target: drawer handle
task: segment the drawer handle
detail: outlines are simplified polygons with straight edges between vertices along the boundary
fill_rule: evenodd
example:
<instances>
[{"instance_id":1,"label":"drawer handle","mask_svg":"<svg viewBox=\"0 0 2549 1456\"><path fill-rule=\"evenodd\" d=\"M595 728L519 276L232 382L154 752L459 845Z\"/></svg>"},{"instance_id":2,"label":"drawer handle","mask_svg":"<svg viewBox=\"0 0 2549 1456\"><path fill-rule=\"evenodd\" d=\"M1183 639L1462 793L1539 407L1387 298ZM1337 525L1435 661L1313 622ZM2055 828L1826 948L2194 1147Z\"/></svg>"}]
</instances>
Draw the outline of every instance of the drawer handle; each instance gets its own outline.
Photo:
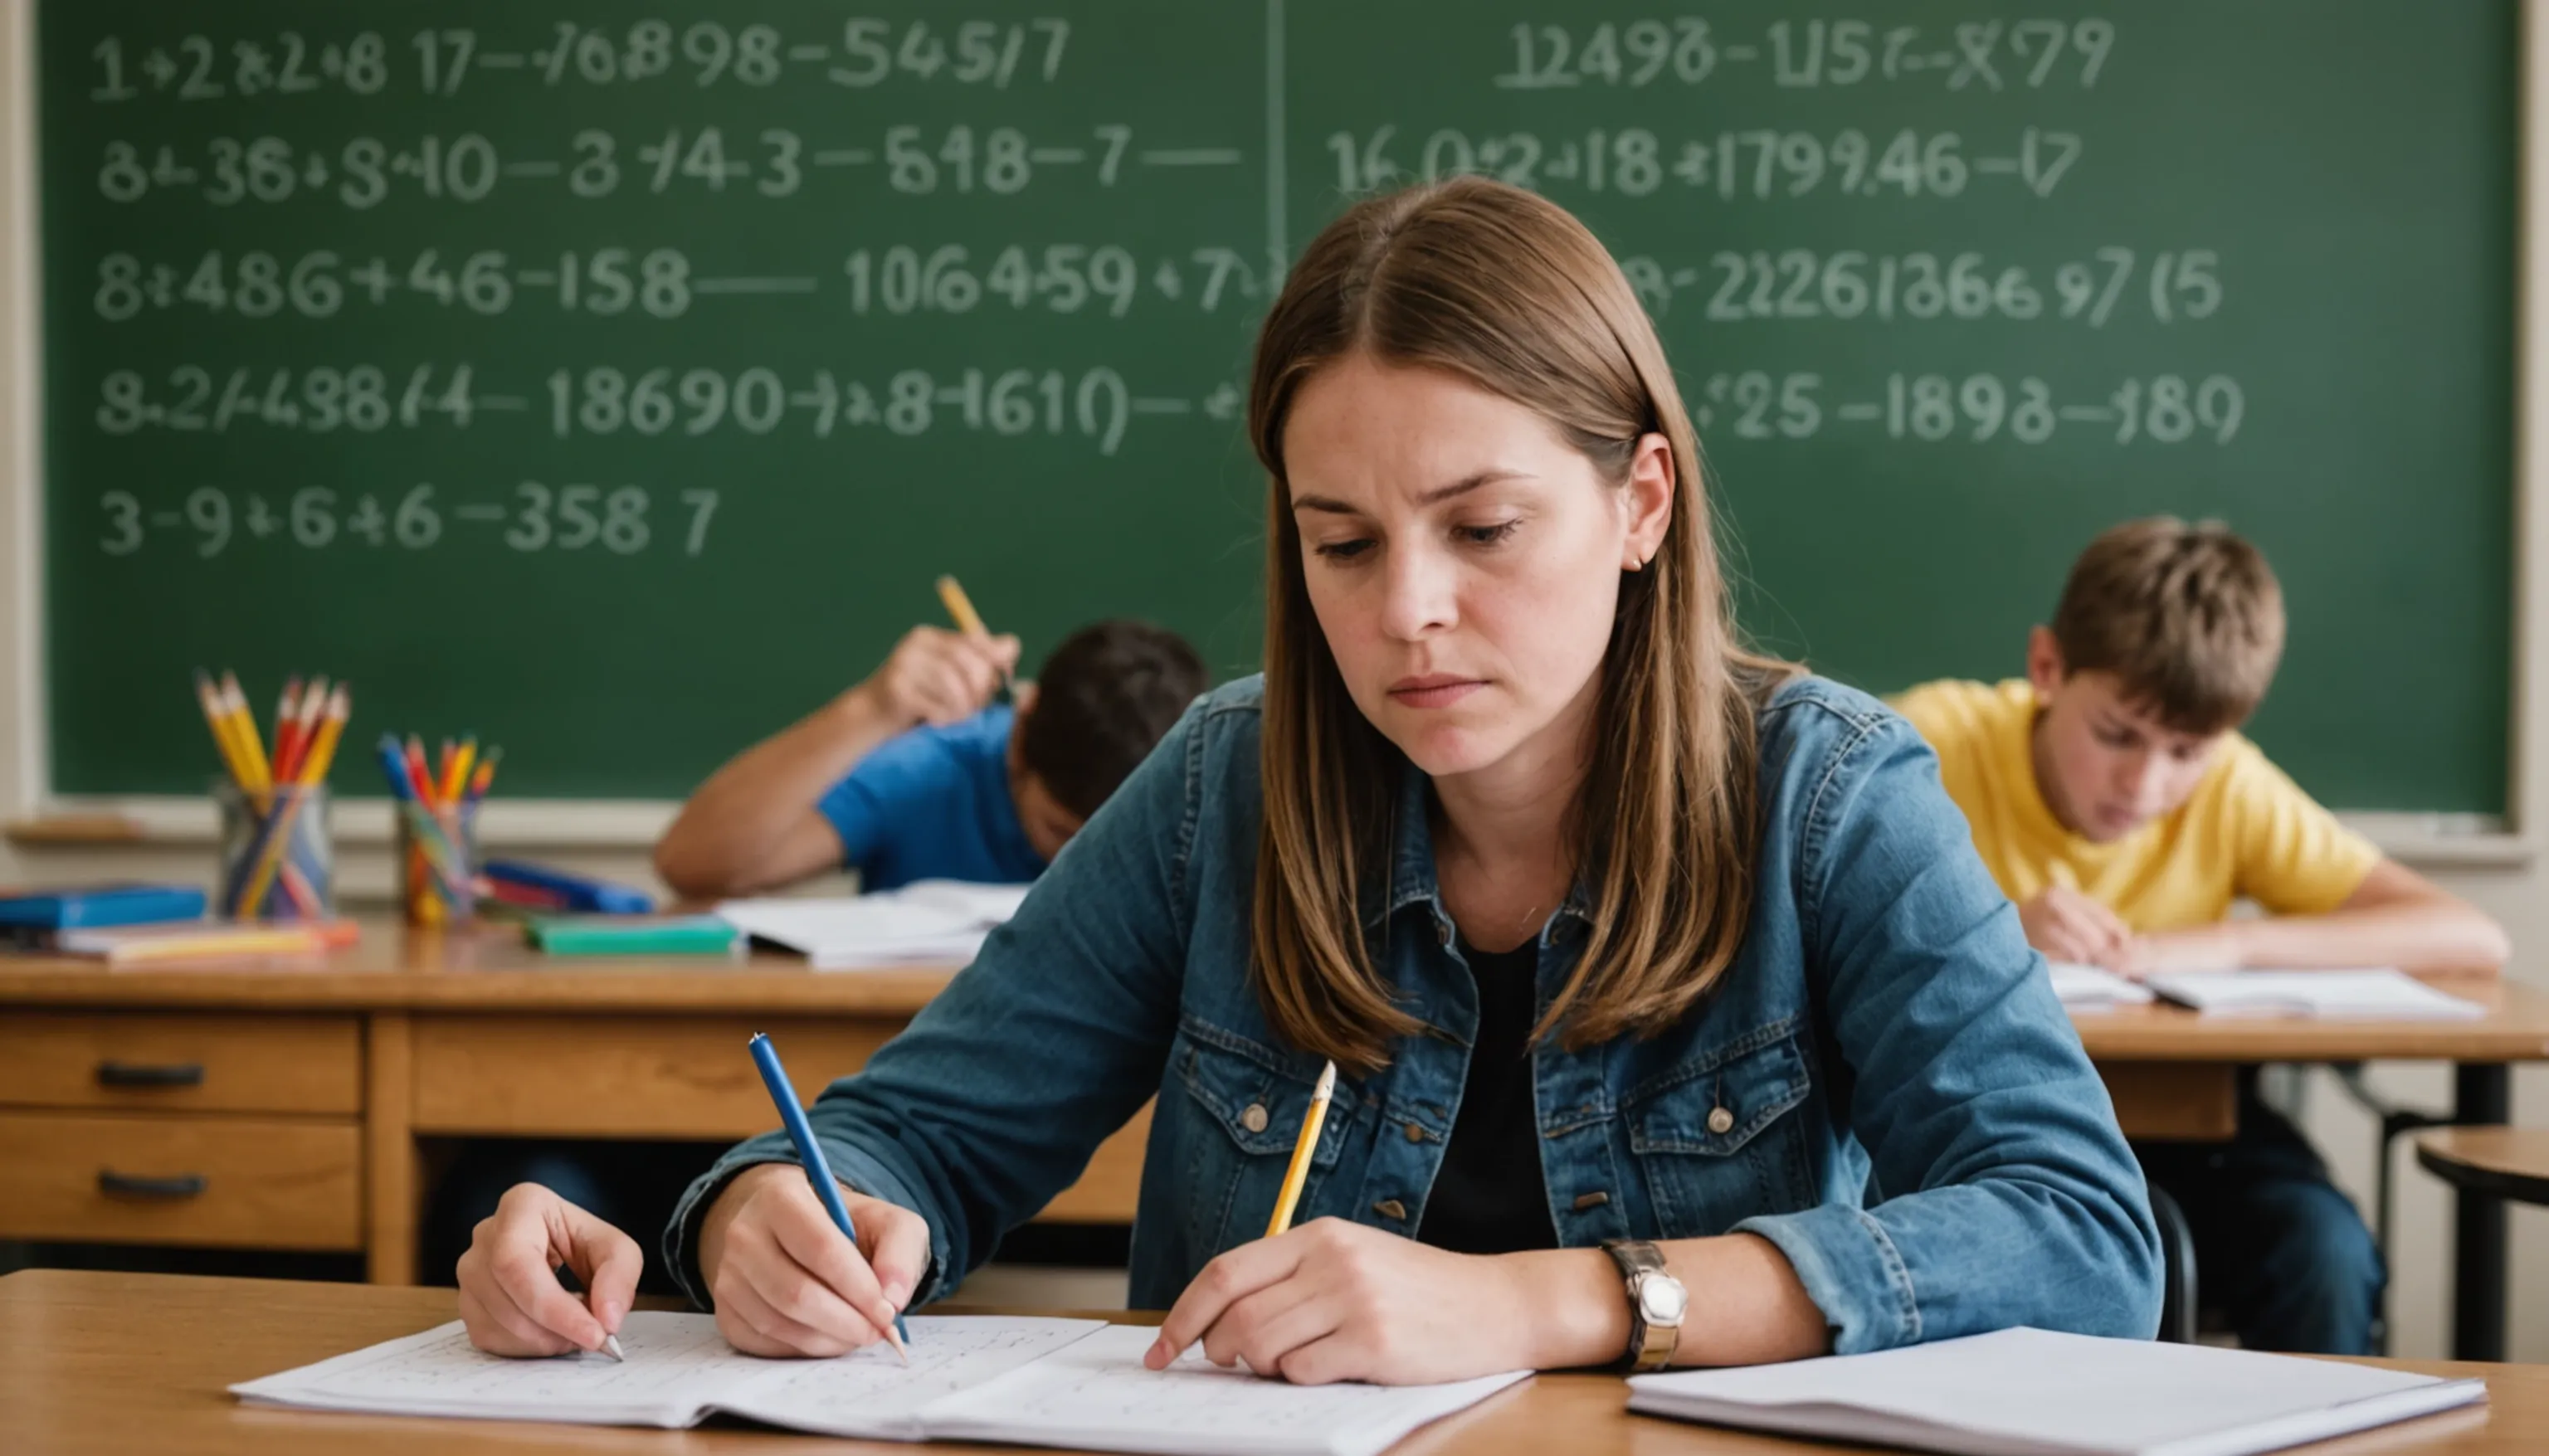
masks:
<instances>
[{"instance_id":1,"label":"drawer handle","mask_svg":"<svg viewBox=\"0 0 2549 1456\"><path fill-rule=\"evenodd\" d=\"M200 1087L205 1081L205 1069L201 1063L178 1063L162 1064L135 1063L109 1059L98 1063L95 1076L101 1085L111 1087Z\"/></svg>"},{"instance_id":2,"label":"drawer handle","mask_svg":"<svg viewBox=\"0 0 2549 1456\"><path fill-rule=\"evenodd\" d=\"M208 1179L199 1173L161 1177L133 1176L102 1169L96 1178L100 1192L111 1195L159 1200L182 1200L201 1196L208 1187Z\"/></svg>"}]
</instances>

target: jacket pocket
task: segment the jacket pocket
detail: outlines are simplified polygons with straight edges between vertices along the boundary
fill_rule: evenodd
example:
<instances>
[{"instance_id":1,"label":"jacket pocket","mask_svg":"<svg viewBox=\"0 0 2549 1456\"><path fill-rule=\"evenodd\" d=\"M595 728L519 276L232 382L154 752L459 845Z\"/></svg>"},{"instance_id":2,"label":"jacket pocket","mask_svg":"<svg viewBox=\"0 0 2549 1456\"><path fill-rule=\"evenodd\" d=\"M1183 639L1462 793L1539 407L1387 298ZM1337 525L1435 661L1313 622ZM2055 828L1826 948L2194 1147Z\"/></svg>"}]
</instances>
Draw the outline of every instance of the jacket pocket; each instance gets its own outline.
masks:
<instances>
[{"instance_id":1,"label":"jacket pocket","mask_svg":"<svg viewBox=\"0 0 2549 1456\"><path fill-rule=\"evenodd\" d=\"M1663 1238L1717 1235L1747 1217L1793 1211L1810 1203L1812 1184L1796 1111L1812 1090L1808 1062L1789 1017L1702 1052L1634 1089L1623 1104L1629 1147L1647 1182Z\"/></svg>"},{"instance_id":2,"label":"jacket pocket","mask_svg":"<svg viewBox=\"0 0 2549 1456\"><path fill-rule=\"evenodd\" d=\"M1171 1073L1182 1089L1193 1136L1180 1139L1184 1164L1175 1175L1187 1180L1193 1199L1187 1230L1209 1254L1259 1235L1273 1211L1315 1087L1315 1074L1306 1079L1284 1068L1298 1059L1188 1017L1172 1048ZM1326 1116L1297 1220L1306 1222L1322 1177L1338 1164L1352 1118L1351 1100L1341 1087Z\"/></svg>"}]
</instances>

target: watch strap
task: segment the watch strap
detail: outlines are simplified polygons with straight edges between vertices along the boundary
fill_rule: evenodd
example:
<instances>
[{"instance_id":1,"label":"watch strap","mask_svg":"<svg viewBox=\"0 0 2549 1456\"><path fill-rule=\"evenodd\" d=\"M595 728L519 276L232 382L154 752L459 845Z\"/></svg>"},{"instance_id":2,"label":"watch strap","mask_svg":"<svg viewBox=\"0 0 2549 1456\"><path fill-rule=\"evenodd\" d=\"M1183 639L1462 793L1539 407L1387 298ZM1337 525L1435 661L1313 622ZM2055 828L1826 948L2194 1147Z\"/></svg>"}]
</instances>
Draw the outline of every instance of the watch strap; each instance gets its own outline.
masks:
<instances>
[{"instance_id":1,"label":"watch strap","mask_svg":"<svg viewBox=\"0 0 2549 1456\"><path fill-rule=\"evenodd\" d=\"M1663 1369L1678 1344L1679 1325L1659 1327L1651 1325L1646 1318L1641 1286L1649 1278L1670 1279L1660 1250L1652 1241L1637 1239L1610 1239L1601 1244L1622 1274L1630 1318L1630 1339L1620 1362L1614 1367L1624 1373L1643 1373Z\"/></svg>"}]
</instances>

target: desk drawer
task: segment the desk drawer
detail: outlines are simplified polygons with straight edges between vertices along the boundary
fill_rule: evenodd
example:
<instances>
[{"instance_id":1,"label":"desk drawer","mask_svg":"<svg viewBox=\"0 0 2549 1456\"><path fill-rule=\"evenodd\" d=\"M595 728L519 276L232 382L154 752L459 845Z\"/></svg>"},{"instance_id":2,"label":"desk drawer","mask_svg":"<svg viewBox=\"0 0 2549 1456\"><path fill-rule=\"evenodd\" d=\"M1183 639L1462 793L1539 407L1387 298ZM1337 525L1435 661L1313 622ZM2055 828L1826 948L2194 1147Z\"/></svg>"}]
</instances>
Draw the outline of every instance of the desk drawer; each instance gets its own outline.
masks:
<instances>
[{"instance_id":1,"label":"desk drawer","mask_svg":"<svg viewBox=\"0 0 2549 1456\"><path fill-rule=\"evenodd\" d=\"M0 1238L349 1251L360 1247L360 1132L354 1122L0 1112Z\"/></svg>"},{"instance_id":2,"label":"desk drawer","mask_svg":"<svg viewBox=\"0 0 2549 1456\"><path fill-rule=\"evenodd\" d=\"M744 1020L592 1016L531 1017L419 1016L414 1030L415 1127L423 1134L735 1139L776 1127L777 1117L746 1046L752 1034L768 1026L801 1095L810 1100L828 1081L857 1069L904 1025L900 1020Z\"/></svg>"},{"instance_id":3,"label":"desk drawer","mask_svg":"<svg viewBox=\"0 0 2549 1456\"><path fill-rule=\"evenodd\" d=\"M750 1035L767 1024L801 1096L810 1100L832 1079L855 1071L904 1024L898 1020L798 1018L779 1022L714 1019L432 1016L417 1018L414 1035L415 1131L425 1135L739 1139L774 1128L778 1120L747 1049ZM1066 1222L1129 1225L1133 1216L1150 1119L1147 1108L1097 1149L1083 1179L1057 1198L1041 1217Z\"/></svg>"},{"instance_id":4,"label":"desk drawer","mask_svg":"<svg viewBox=\"0 0 2549 1456\"><path fill-rule=\"evenodd\" d=\"M359 1022L353 1017L140 1014L11 1011L0 1014L0 1106L353 1115L361 1107L361 1047Z\"/></svg>"}]
</instances>

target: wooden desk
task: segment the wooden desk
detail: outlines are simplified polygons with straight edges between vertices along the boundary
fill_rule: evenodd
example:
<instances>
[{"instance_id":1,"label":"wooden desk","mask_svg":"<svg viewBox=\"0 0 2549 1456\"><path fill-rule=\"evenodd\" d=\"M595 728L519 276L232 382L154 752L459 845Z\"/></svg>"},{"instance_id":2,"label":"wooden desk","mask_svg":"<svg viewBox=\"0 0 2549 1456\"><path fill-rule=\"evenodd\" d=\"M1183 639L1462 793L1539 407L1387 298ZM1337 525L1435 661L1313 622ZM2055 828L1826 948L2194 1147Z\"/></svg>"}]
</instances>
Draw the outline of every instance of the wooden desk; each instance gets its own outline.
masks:
<instances>
[{"instance_id":1,"label":"wooden desk","mask_svg":"<svg viewBox=\"0 0 2549 1456\"><path fill-rule=\"evenodd\" d=\"M65 958L0 958L0 1238L363 1251L374 1283L414 1281L421 1179L417 1139L433 1136L742 1138L774 1121L743 1045L756 1029L782 1034L793 1075L805 1090L855 1069L946 985L948 969L816 974L793 957L574 960L540 957L501 926L453 935L371 925L360 947L320 963L251 959L215 965L120 972ZM2136 1137L2227 1138L2235 1125L2234 1068L2245 1061L2429 1058L2459 1061L2463 1121L2505 1121L2506 1061L2549 1058L2549 995L2490 978L2439 983L2491 1006L2485 1020L2451 1025L2207 1021L2170 1008L2130 1008L2077 1019L2084 1043L2108 1079L2124 1129ZM1045 1211L1052 1221L1130 1223L1148 1113L1102 1145L1084 1178ZM2492 1233L2463 1201L2461 1310L2477 1321L2454 1353L2502 1353L2503 1223L2496 1205Z\"/></svg>"},{"instance_id":2,"label":"wooden desk","mask_svg":"<svg viewBox=\"0 0 2549 1456\"><path fill-rule=\"evenodd\" d=\"M455 1319L450 1291L27 1270L0 1280L0 1427L31 1451L88 1456L158 1456L164 1452L281 1456L362 1450L369 1456L556 1451L716 1453L969 1452L1012 1448L845 1442L745 1427L669 1431L331 1414L241 1407L225 1388ZM1414 1434L1392 1456L1563 1452L1636 1456L1846 1456L1869 1449L1725 1431L1627 1413L1625 1386L1616 1376L1545 1375ZM2439 1374L2484 1376L2491 1403L2342 1440L2292 1449L2316 1456L2515 1456L2549 1447L2549 1366L2490 1366L2371 1361Z\"/></svg>"}]
</instances>

